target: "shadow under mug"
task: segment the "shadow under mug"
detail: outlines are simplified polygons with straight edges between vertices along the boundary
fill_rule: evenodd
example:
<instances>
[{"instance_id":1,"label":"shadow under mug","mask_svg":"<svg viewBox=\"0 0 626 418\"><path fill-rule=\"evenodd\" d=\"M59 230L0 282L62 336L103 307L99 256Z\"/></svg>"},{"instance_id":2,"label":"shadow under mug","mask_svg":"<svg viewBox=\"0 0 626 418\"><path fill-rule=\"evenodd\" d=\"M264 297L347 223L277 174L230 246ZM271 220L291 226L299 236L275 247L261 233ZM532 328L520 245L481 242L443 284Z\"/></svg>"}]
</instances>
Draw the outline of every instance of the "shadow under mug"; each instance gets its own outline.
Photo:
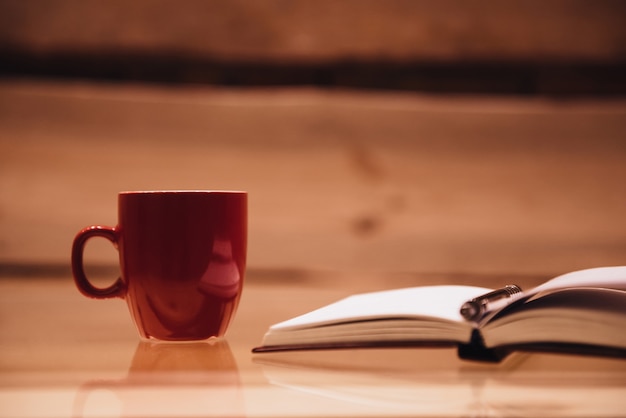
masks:
<instances>
[{"instance_id":1,"label":"shadow under mug","mask_svg":"<svg viewBox=\"0 0 626 418\"><path fill-rule=\"evenodd\" d=\"M114 227L94 225L83 229L77 234L73 242L71 261L74 280L80 292L89 297L101 299L120 297L127 301L132 317L142 338L169 341L183 341L202 340L223 335L235 312L241 295L245 271L247 239L247 193L230 191L145 191L139 192L123 192L118 195L118 225ZM101 237L110 240L118 250L122 275L109 287L99 288L90 283L84 271L83 255L86 242L93 237Z\"/></svg>"}]
</instances>

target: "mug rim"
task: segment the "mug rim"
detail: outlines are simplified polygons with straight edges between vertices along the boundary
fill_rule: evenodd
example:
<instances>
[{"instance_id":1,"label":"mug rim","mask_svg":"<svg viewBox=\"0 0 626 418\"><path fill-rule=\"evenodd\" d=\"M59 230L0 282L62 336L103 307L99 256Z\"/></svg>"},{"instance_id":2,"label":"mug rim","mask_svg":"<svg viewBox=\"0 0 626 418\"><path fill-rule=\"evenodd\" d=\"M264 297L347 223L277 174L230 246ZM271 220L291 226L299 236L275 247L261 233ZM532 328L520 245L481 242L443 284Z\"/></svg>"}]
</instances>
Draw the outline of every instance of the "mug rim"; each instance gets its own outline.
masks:
<instances>
[{"instance_id":1,"label":"mug rim","mask_svg":"<svg viewBox=\"0 0 626 418\"><path fill-rule=\"evenodd\" d=\"M122 191L117 194L122 195L131 195L154 194L247 194L247 191L237 190L206 190L194 189L186 190L183 189L179 190L148 190L126 191Z\"/></svg>"}]
</instances>

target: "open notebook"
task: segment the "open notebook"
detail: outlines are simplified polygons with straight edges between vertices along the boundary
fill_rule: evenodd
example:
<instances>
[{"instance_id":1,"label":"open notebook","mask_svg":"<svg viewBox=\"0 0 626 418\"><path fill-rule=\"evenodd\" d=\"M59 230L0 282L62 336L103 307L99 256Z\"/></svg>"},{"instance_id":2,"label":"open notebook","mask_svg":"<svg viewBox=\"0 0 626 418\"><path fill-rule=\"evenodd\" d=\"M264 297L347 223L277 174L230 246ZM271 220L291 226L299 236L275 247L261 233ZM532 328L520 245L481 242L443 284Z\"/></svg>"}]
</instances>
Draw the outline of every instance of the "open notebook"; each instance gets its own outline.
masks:
<instances>
[{"instance_id":1,"label":"open notebook","mask_svg":"<svg viewBox=\"0 0 626 418\"><path fill-rule=\"evenodd\" d=\"M512 351L550 351L626 357L626 266L594 268L570 273L555 278L539 286L508 298L506 303L474 320L469 320L461 315L461 308L467 302L489 293L495 290L481 287L452 285L415 287L354 295L311 312L271 326L263 338L262 345L253 349L255 353L276 351L373 347L438 346L456 345L461 358L488 361L499 361Z\"/></svg>"}]
</instances>

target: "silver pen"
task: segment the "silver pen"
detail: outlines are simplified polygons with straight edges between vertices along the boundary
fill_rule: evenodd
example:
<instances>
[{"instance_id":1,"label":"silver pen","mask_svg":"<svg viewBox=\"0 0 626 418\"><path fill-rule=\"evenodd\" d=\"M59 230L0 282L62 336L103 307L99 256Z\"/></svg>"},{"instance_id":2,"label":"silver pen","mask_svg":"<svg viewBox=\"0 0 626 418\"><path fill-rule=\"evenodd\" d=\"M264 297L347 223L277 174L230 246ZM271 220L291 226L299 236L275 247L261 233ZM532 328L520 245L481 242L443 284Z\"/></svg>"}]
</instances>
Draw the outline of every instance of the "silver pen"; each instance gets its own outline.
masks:
<instances>
[{"instance_id":1,"label":"silver pen","mask_svg":"<svg viewBox=\"0 0 626 418\"><path fill-rule=\"evenodd\" d=\"M463 304L460 310L460 314L468 321L476 321L482 318L488 313L499 309L507 305L514 300L520 298L523 294L522 290L518 285L511 284L485 294L470 300Z\"/></svg>"}]
</instances>

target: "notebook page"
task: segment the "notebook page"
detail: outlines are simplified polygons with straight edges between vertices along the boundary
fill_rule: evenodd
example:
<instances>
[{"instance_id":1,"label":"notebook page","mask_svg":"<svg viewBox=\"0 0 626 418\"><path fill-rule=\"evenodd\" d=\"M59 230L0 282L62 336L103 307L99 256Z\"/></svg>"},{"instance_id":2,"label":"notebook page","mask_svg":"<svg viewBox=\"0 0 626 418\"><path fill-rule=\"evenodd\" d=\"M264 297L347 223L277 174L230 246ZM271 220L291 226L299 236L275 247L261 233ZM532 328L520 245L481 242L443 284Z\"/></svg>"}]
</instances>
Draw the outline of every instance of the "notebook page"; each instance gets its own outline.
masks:
<instances>
[{"instance_id":1,"label":"notebook page","mask_svg":"<svg viewBox=\"0 0 626 418\"><path fill-rule=\"evenodd\" d=\"M464 321L459 312L460 306L468 300L493 290L488 288L468 286L442 285L444 286L427 286L368 293L354 295L311 312L271 326L270 330L279 331L304 328L352 321L391 318L410 317L424 317L457 322Z\"/></svg>"},{"instance_id":2,"label":"notebook page","mask_svg":"<svg viewBox=\"0 0 626 418\"><path fill-rule=\"evenodd\" d=\"M617 266L615 267L601 267L576 271L559 276L527 292L528 296L541 292L551 291L556 289L581 287L605 288L626 291L626 266Z\"/></svg>"}]
</instances>

